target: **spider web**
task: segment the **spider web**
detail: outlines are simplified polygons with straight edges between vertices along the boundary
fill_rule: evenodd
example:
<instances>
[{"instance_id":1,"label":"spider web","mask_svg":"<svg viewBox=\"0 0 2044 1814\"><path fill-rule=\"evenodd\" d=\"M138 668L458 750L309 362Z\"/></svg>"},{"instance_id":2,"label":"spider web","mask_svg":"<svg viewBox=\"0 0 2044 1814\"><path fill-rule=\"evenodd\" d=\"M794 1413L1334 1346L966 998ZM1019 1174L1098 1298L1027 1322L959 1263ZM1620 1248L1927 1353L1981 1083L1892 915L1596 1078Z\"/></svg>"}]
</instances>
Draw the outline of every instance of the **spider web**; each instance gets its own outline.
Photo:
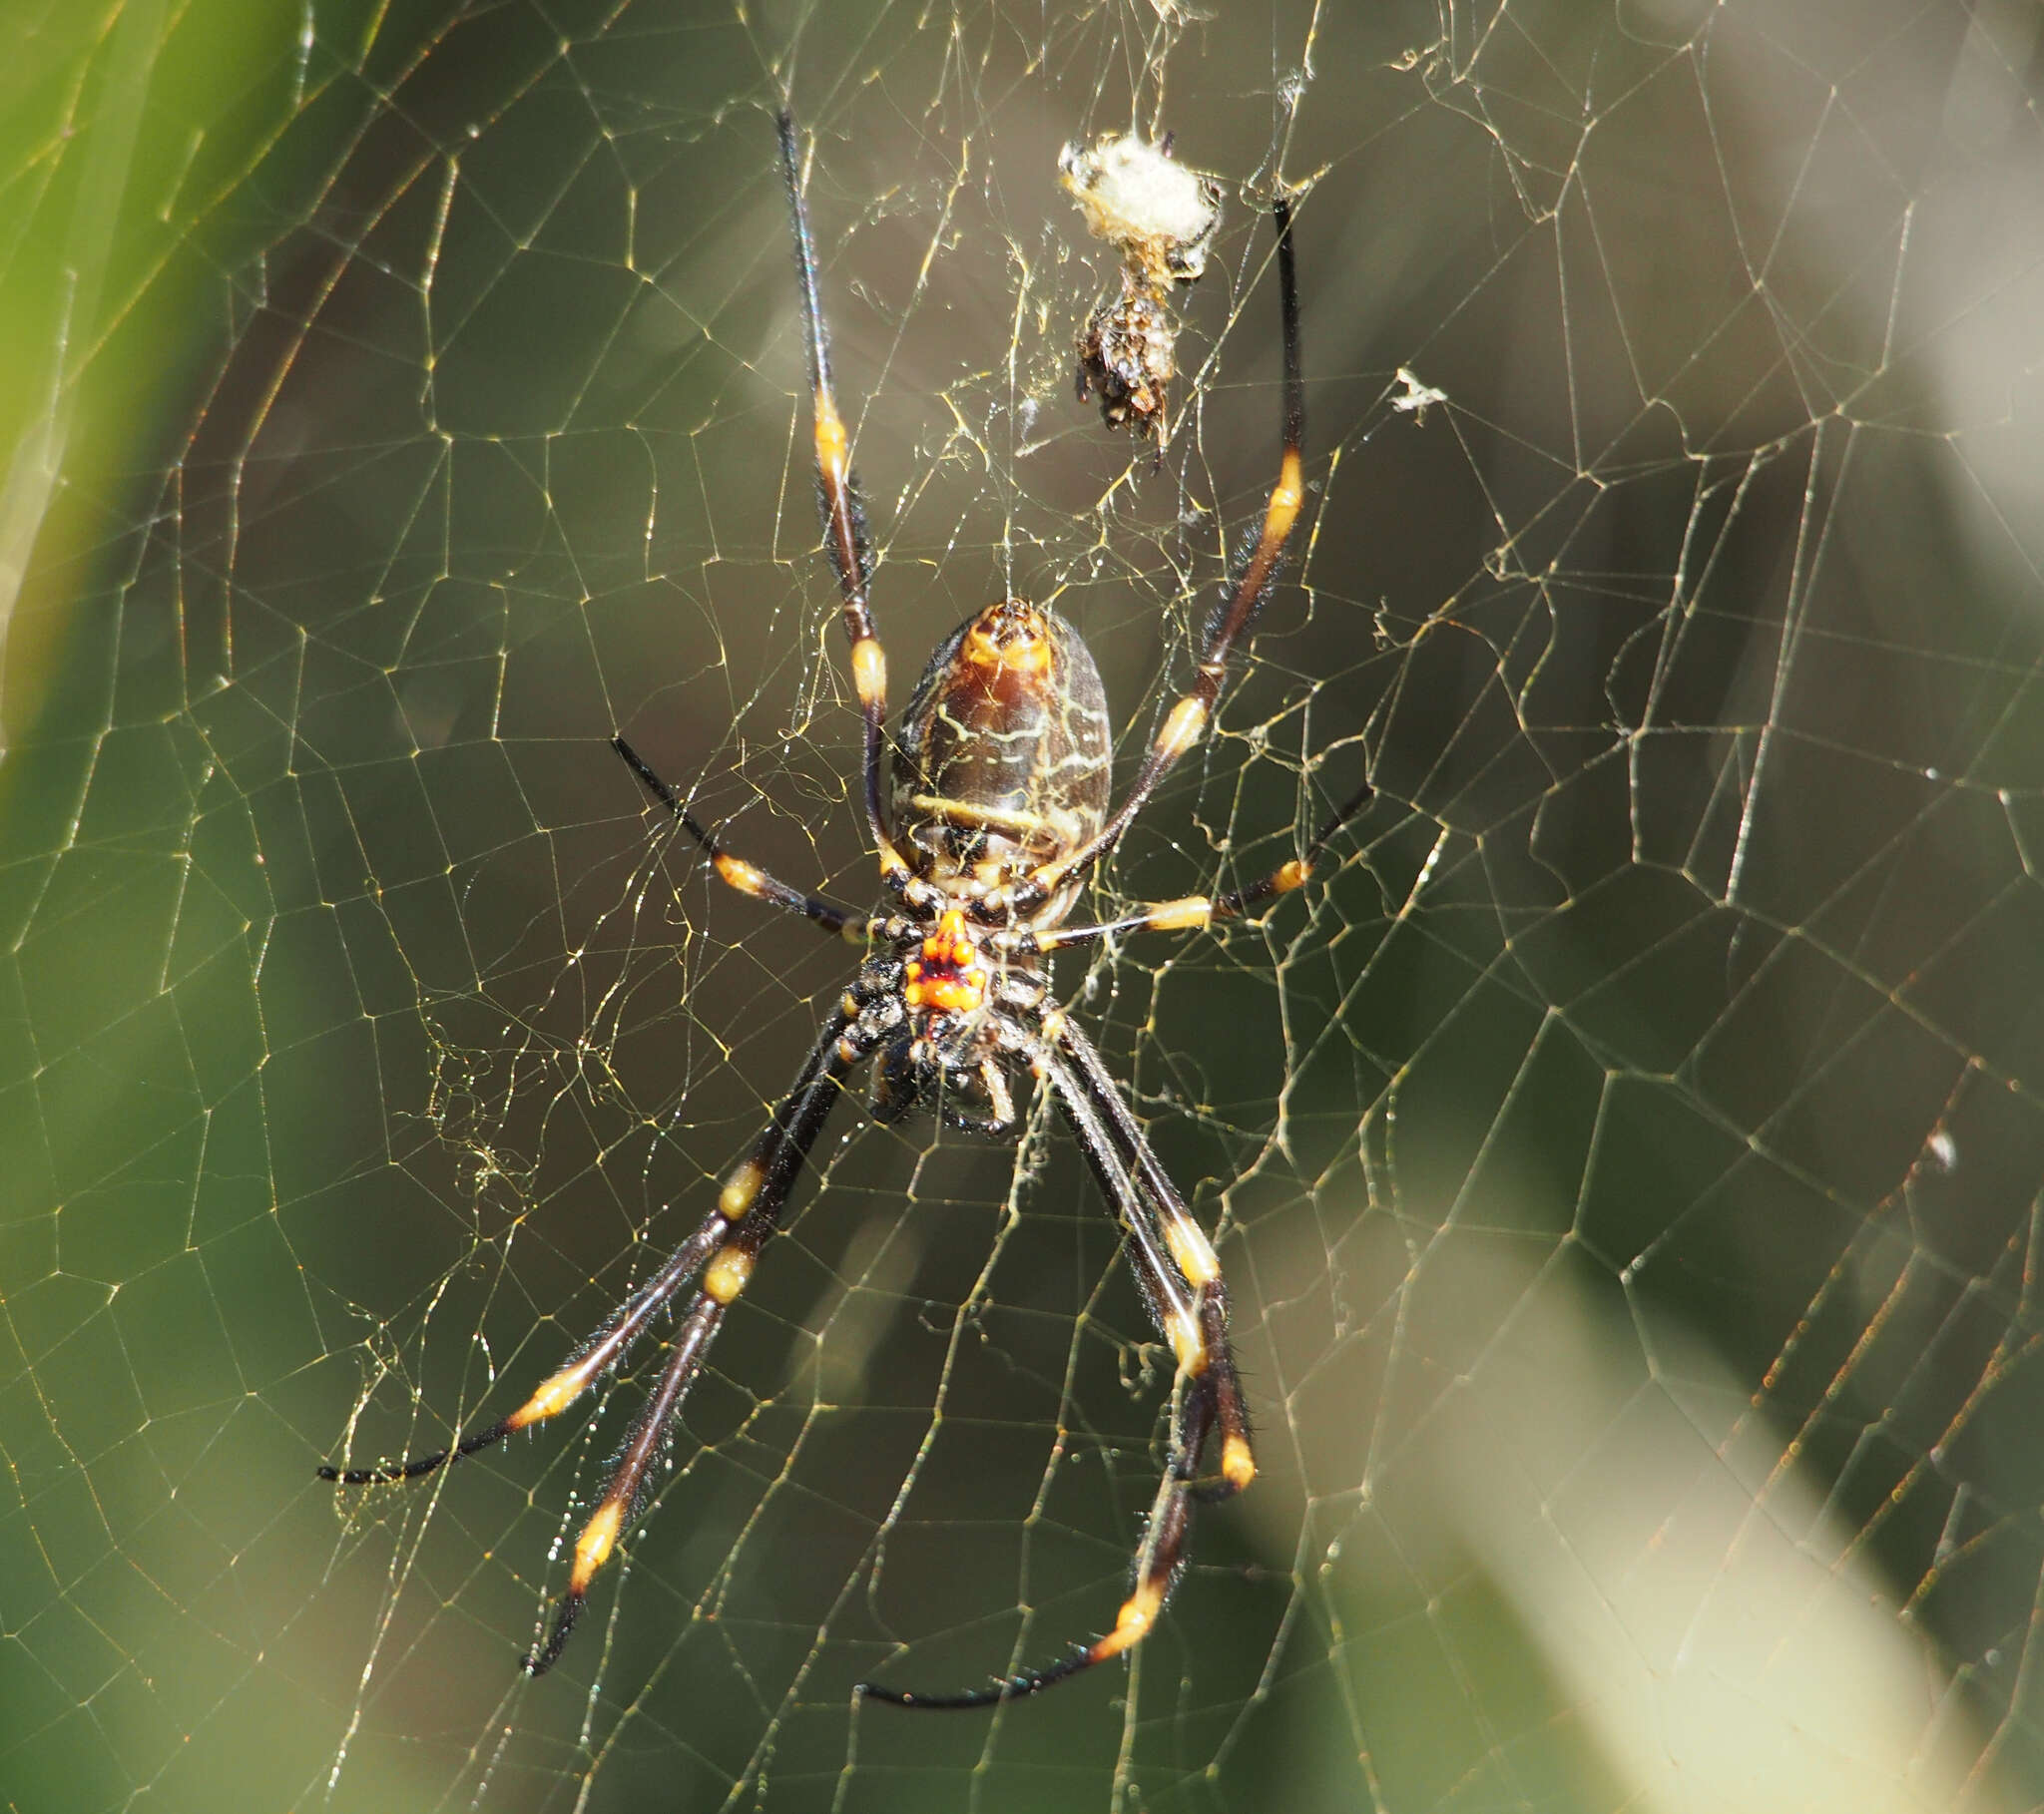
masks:
<instances>
[{"instance_id":1,"label":"spider web","mask_svg":"<svg viewBox=\"0 0 2044 1814\"><path fill-rule=\"evenodd\" d=\"M2039 14L2016 0L1172 5L161 5L17 16L0 129L11 457L4 501L5 1246L0 1248L0 1798L9 1808L2024 1808L2044 1797L2035 1631L2044 1576L2040 1251L2044 590L2038 575ZM1058 972L1228 1267L1262 1475L1202 1520L1170 1614L1135 1658L994 1714L916 1717L852 1701L855 1679L967 1687L1108 1622L1166 1456L1171 1371L1083 1165L1038 1105L1019 1148L841 1116L692 1399L658 1491L553 1676L519 1674L659 1343L579 1413L411 1486L337 1493L312 1471L432 1450L510 1410L700 1216L846 980L846 949L712 884L605 745L618 728L754 861L857 904L872 899L832 579L816 548L796 314L769 121L784 87L815 145L807 183L897 698L962 611L1010 591L1057 604L1096 650L1131 759L1153 734L1276 470L1279 394L1271 184L1298 185L1311 495L1292 559L1217 721L1103 875L1098 908L1246 883L1287 858L1365 775L1376 789L1307 892L1220 935L1130 937ZM1115 269L1055 184L1058 147L1137 123L1225 182L1227 221L1185 316L1175 428L1160 464L1071 398L1072 336Z\"/></svg>"}]
</instances>

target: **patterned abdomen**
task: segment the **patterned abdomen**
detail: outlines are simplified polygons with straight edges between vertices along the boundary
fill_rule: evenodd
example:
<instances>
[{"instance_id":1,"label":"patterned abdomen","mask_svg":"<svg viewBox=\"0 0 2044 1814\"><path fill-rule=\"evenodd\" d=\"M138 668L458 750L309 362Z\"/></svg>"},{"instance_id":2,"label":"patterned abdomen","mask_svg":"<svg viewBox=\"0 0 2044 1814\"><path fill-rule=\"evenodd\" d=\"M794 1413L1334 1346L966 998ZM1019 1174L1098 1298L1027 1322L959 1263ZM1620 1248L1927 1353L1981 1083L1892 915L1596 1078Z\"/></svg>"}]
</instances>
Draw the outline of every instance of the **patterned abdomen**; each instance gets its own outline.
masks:
<instances>
[{"instance_id":1,"label":"patterned abdomen","mask_svg":"<svg viewBox=\"0 0 2044 1814\"><path fill-rule=\"evenodd\" d=\"M1105 692L1096 665L1078 633L1055 612L1010 599L987 607L966 621L936 649L905 709L893 775L892 817L918 873L963 895L1016 882L1031 869L1080 845L1100 828L1107 808L1111 775L1111 745ZM1041 924L1056 924L1069 908L1069 896L1052 912L1031 915Z\"/></svg>"}]
</instances>

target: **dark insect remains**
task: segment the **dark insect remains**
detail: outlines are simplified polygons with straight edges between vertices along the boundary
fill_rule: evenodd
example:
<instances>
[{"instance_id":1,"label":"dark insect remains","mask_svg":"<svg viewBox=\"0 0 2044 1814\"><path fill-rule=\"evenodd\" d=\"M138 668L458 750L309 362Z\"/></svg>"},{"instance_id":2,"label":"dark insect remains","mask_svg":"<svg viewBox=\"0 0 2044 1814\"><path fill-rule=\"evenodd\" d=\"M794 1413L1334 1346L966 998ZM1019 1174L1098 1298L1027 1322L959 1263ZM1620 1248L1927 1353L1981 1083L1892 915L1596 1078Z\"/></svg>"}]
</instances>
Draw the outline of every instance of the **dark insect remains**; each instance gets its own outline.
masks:
<instances>
[{"instance_id":1,"label":"dark insect remains","mask_svg":"<svg viewBox=\"0 0 2044 1814\"><path fill-rule=\"evenodd\" d=\"M1129 424L1156 442L1160 462L1169 431L1169 393L1176 374L1178 323L1167 298L1174 287L1198 282L1221 222L1221 188L1217 180L1174 163L1169 135L1160 145L1131 133L1105 137L1089 148L1069 143L1059 157L1060 179L1086 219L1091 234L1116 246L1121 264L1119 293L1098 303L1077 339L1076 392L1081 403L1098 393L1104 423L1111 429Z\"/></svg>"},{"instance_id":2,"label":"dark insect remains","mask_svg":"<svg viewBox=\"0 0 2044 1814\"><path fill-rule=\"evenodd\" d=\"M1202 929L1301 887L1339 825L1369 797L1366 785L1325 823L1300 857L1237 892L1163 901L1097 924L1065 924L1088 881L1180 756L1199 742L1220 694L1228 659L1271 593L1303 499L1298 309L1288 197L1274 200L1283 363L1280 461L1261 525L1208 628L1192 683L1167 713L1122 804L1110 808L1112 732L1101 676L1081 636L1053 611L1011 597L976 612L938 645L905 707L888 770L886 664L868 603L870 557L832 377L794 125L784 113L777 126L801 294L822 536L839 584L852 680L863 717L863 813L880 869L882 905L869 915L783 884L730 851L620 737L616 749L733 889L806 918L865 953L769 1123L700 1224L515 1411L443 1451L386 1467L319 1470L348 1486L414 1479L560 1414L587 1394L687 1294L658 1377L575 1544L567 1587L543 1644L523 1665L541 1675L561 1656L595 1577L632 1523L719 1327L745 1287L855 1065L873 1059L871 1111L882 1122L931 1106L952 1126L997 1138L1018 1129L1014 1083L1026 1074L1050 1091L1121 1225L1143 1300L1177 1360L1171 1455L1133 1563L1131 1587L1108 1632L1057 1660L964 1692L928 1693L864 1682L860 1694L904 1707L964 1708L1026 1696L1130 1649L1156 1626L1182 1565L1195 1501L1223 1499L1249 1486L1256 1472L1247 1414L1229 1339L1229 1300L1219 1261L1093 1044L1052 998L1047 956L1112 935Z\"/></svg>"}]
</instances>

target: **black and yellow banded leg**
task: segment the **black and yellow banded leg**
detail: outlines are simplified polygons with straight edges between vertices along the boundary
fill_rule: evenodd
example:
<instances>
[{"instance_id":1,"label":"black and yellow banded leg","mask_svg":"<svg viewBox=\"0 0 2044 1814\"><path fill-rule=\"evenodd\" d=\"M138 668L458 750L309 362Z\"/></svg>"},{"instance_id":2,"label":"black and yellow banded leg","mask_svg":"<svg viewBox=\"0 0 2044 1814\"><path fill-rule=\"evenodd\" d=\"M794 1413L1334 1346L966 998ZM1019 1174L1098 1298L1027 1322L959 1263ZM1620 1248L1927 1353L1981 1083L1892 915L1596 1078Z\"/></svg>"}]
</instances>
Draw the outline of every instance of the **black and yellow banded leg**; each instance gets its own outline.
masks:
<instances>
[{"instance_id":1,"label":"black and yellow banded leg","mask_svg":"<svg viewBox=\"0 0 2044 1814\"><path fill-rule=\"evenodd\" d=\"M523 1658L522 1668L533 1677L547 1672L558 1660L586 1604L590 1582L613 1552L620 1535L637 1514L647 1474L699 1370L702 1359L720 1324L727 1305L706 1288L698 1291L676 1333L658 1387L635 1418L610 1485L576 1541L569 1584L542 1647Z\"/></svg>"},{"instance_id":2,"label":"black and yellow banded leg","mask_svg":"<svg viewBox=\"0 0 2044 1814\"><path fill-rule=\"evenodd\" d=\"M1059 1024L1049 1028L1037 1059L1090 1165L1129 1237L1129 1252L1147 1308L1173 1348L1176 1363L1171 1457L1134 1564L1132 1586L1109 1631L1056 1662L1015 1672L981 1689L934 1693L861 1682L859 1695L917 1710L963 1710L1026 1697L1130 1649L1151 1631L1164 1608L1184 1550L1203 1450L1226 1404L1241 1424L1241 1396L1227 1342L1225 1293L1214 1294L1220 1274L1211 1248L1171 1189L1167 1203L1145 1186L1163 1171L1153 1159L1132 1170L1122 1128L1104 1119L1097 1091ZM1224 1443L1224 1476L1238 1476L1225 1492L1247 1484L1254 1472L1244 1427L1239 1453Z\"/></svg>"},{"instance_id":3,"label":"black and yellow banded leg","mask_svg":"<svg viewBox=\"0 0 2044 1814\"><path fill-rule=\"evenodd\" d=\"M492 1446L512 1434L548 1420L573 1405L632 1346L658 1311L694 1276L724 1238L729 1225L721 1214L713 1211L657 1272L631 1294L620 1308L508 1417L439 1451L385 1467L345 1469L321 1466L317 1477L348 1486L413 1480Z\"/></svg>"},{"instance_id":4,"label":"black and yellow banded leg","mask_svg":"<svg viewBox=\"0 0 2044 1814\"><path fill-rule=\"evenodd\" d=\"M782 171L792 223L812 405L814 455L823 541L838 579L853 681L864 725L864 794L867 819L884 875L905 879L910 867L892 837L885 818L882 775L888 683L884 651L876 635L869 604L871 558L862 508L850 463L849 435L834 398L827 334L818 293L815 253L801 185L795 127L784 109L776 121Z\"/></svg>"},{"instance_id":5,"label":"black and yellow banded leg","mask_svg":"<svg viewBox=\"0 0 2044 1814\"><path fill-rule=\"evenodd\" d=\"M1227 1498L1251 1485L1257 1468L1229 1330L1229 1295L1219 1256L1153 1149L1095 1046L1077 1026L1061 1016L1050 1035L1069 1057L1096 1116L1113 1140L1127 1170L1151 1202L1156 1222L1174 1264L1195 1293L1201 1340L1197 1371L1209 1381L1222 1447L1218 1477L1200 1483L1195 1496L1210 1501ZM1183 1453L1188 1470L1197 1473L1198 1451Z\"/></svg>"},{"instance_id":6,"label":"black and yellow banded leg","mask_svg":"<svg viewBox=\"0 0 2044 1814\"><path fill-rule=\"evenodd\" d=\"M1279 473L1270 492L1258 538L1206 638L1192 684L1169 711L1125 800L1097 833L1078 848L1043 863L1015 893L1015 905L1023 910L1048 898L1115 848L1127 827L1177 760L1199 742L1211 717L1234 647L1253 626L1281 569L1284 550L1304 504L1302 450L1304 407L1297 289L1289 198L1281 193L1273 203L1279 279L1283 368Z\"/></svg>"},{"instance_id":7,"label":"black and yellow banded leg","mask_svg":"<svg viewBox=\"0 0 2044 1814\"><path fill-rule=\"evenodd\" d=\"M721 1192L716 1213L723 1235L703 1264L700 1288L685 1312L658 1385L633 1422L609 1483L577 1540L569 1581L545 1643L523 1663L531 1675L544 1674L557 1660L585 1606L591 1583L641 1510L650 1475L727 1310L744 1291L808 1154L840 1097L846 1072L866 1052L852 1033L850 1017L841 1010L827 1022L796 1083L782 1099L753 1154L733 1171Z\"/></svg>"},{"instance_id":8,"label":"black and yellow banded leg","mask_svg":"<svg viewBox=\"0 0 2044 1814\"><path fill-rule=\"evenodd\" d=\"M1128 1652L1153 1630L1169 1598L1189 1535L1194 1502L1190 1480L1177 1457L1162 1477L1134 1564L1130 1588L1111 1628L1057 1667L1055 1680ZM1191 1457L1204 1445L1213 1413L1213 1394L1189 1380L1183 1383L1177 1448L1180 1456Z\"/></svg>"},{"instance_id":9,"label":"black and yellow banded leg","mask_svg":"<svg viewBox=\"0 0 2044 1814\"><path fill-rule=\"evenodd\" d=\"M847 1003L830 1017L752 1152L727 1176L716 1206L666 1263L513 1412L498 1423L441 1451L388 1467L344 1470L321 1466L319 1476L346 1486L414 1479L560 1414L584 1396L643 1336L655 1317L700 1272L702 1280L681 1321L659 1384L635 1419L600 1502L577 1540L568 1587L544 1645L523 1662L529 1674L542 1674L556 1662L584 1605L590 1584L641 1507L647 1479L726 1310L742 1292L817 1137L842 1092L845 1074L867 1051L855 1035Z\"/></svg>"},{"instance_id":10,"label":"black and yellow banded leg","mask_svg":"<svg viewBox=\"0 0 2044 1814\"><path fill-rule=\"evenodd\" d=\"M317 1468L318 1477L343 1485L385 1484L415 1479L489 1447L568 1409L623 1357L655 1316L721 1247L733 1226L747 1218L769 1178L784 1193L802 1159L788 1137L817 1078L834 1065L851 1062L838 1051L851 1019L841 1008L827 1022L751 1155L734 1168L720 1193L719 1204L673 1254L509 1416L443 1450L384 1467L349 1469Z\"/></svg>"},{"instance_id":11,"label":"black and yellow banded leg","mask_svg":"<svg viewBox=\"0 0 2044 1814\"><path fill-rule=\"evenodd\" d=\"M612 738L612 746L654 798L664 805L704 852L721 880L742 894L804 917L825 930L861 947L867 940L869 916L824 898L795 889L730 852L700 822L661 777L638 754L621 734Z\"/></svg>"},{"instance_id":12,"label":"black and yellow banded leg","mask_svg":"<svg viewBox=\"0 0 2044 1814\"><path fill-rule=\"evenodd\" d=\"M1199 930L1231 920L1296 890L1310 880L1335 833L1375 794L1367 781L1324 822L1310 842L1303 857L1287 861L1261 880L1242 889L1217 896L1190 896L1146 905L1112 921L1050 929L1033 935L1033 948L1039 952L1063 949L1126 933Z\"/></svg>"},{"instance_id":13,"label":"black and yellow banded leg","mask_svg":"<svg viewBox=\"0 0 2044 1814\"><path fill-rule=\"evenodd\" d=\"M1194 1501L1187 1482L1173 1465L1163 1475L1133 1567L1131 1587L1109 1630L1056 1662L1016 1673L983 1689L933 1694L861 1683L855 1691L864 1697L915 1710L966 1710L1031 1696L1098 1664L1129 1652L1153 1631L1170 1597L1189 1534ZM1212 1412L1209 1397L1186 1386L1179 1432L1185 1442L1203 1442Z\"/></svg>"}]
</instances>

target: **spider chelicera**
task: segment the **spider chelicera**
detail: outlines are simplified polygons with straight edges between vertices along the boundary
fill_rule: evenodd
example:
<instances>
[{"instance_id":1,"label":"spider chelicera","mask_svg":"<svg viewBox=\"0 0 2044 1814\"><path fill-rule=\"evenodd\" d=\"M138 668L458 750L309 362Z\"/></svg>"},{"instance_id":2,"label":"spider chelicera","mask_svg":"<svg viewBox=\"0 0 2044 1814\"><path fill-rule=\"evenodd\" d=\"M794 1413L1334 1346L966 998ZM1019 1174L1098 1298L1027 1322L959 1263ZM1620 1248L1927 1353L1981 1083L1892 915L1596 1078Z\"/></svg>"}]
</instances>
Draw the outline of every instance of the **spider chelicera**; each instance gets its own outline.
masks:
<instances>
[{"instance_id":1,"label":"spider chelicera","mask_svg":"<svg viewBox=\"0 0 2044 1814\"><path fill-rule=\"evenodd\" d=\"M972 1708L1030 1694L1133 1647L1156 1625L1181 1566L1195 1500L1223 1499L1248 1487L1256 1472L1220 1263L1092 1043L1052 1000L1046 954L1126 932L1201 929L1300 887L1337 828L1369 796L1367 785L1330 817L1301 856L1237 892L1161 902L1098 924L1065 925L1086 883L1176 760L1199 741L1221 689L1227 661L1272 589L1302 500L1303 391L1288 198L1274 200L1283 354L1281 461L1259 532L1208 631L1192 685L1169 710L1121 807L1109 812L1112 739L1103 682L1084 641L1055 611L1006 598L974 614L937 647L909 700L886 775L886 666L868 605L869 550L830 367L793 123L783 112L777 127L801 291L822 536L839 581L852 678L863 716L863 802L885 898L870 916L786 885L729 851L620 736L615 748L733 889L801 915L866 952L766 1128L696 1230L508 1417L442 1451L388 1467L318 1470L323 1478L351 1485L414 1479L566 1411L646 1336L657 1316L695 1280L655 1388L633 1421L602 1497L577 1540L567 1588L543 1645L523 1663L536 1676L558 1660L597 1574L641 1508L652 1474L727 1311L743 1292L854 1065L873 1057L872 1113L890 1122L928 1101L949 1125L992 1137L1012 1134L1019 1124L1010 1076L1026 1070L1050 1090L1121 1224L1146 1306L1177 1358L1171 1453L1113 1629L1061 1659L965 1692L930 1694L863 1682L860 1694L905 1707ZM1203 1459L1218 1434L1218 1468L1203 1480Z\"/></svg>"}]
</instances>

